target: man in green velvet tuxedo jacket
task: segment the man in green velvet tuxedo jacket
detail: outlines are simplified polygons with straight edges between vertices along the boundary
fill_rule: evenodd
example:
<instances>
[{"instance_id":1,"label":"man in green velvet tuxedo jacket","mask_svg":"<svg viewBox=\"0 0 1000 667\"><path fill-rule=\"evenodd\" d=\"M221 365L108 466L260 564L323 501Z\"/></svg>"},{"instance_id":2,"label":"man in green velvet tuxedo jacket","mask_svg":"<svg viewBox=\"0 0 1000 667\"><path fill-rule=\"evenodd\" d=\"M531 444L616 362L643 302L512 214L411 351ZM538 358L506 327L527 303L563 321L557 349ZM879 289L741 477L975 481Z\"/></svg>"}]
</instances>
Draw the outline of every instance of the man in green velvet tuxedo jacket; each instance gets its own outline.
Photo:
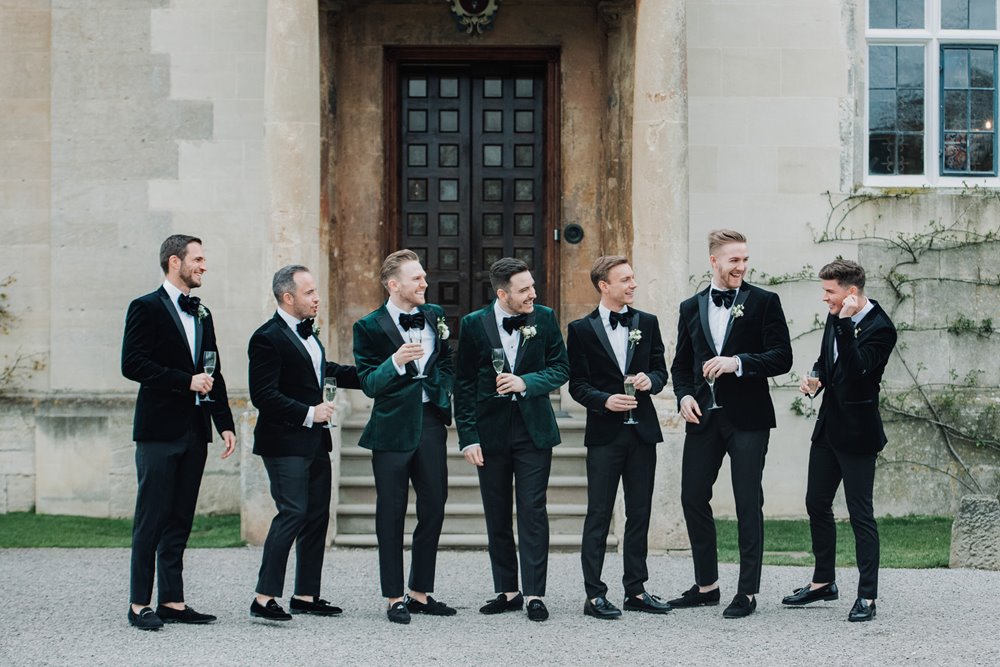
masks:
<instances>
[{"instance_id":1,"label":"man in green velvet tuxedo jacket","mask_svg":"<svg viewBox=\"0 0 1000 667\"><path fill-rule=\"evenodd\" d=\"M492 614L523 608L526 599L529 619L541 621L549 617L544 603L549 535L546 496L553 447L561 441L549 395L569 379L567 353L555 313L549 308L535 305L534 281L525 262L505 257L492 265L490 272L491 284L498 298L489 305L462 318L456 380L456 417L460 447L467 461L477 466L484 507L496 598L480 609L481 613ZM515 487L523 596L519 591L517 562L512 525L512 483ZM497 371L493 365L494 354L500 367Z\"/></svg>"},{"instance_id":2,"label":"man in green velvet tuxedo jacket","mask_svg":"<svg viewBox=\"0 0 1000 667\"><path fill-rule=\"evenodd\" d=\"M377 496L376 521L382 595L388 599L388 619L397 623L409 623L411 612L450 617L455 610L427 595L434 590L436 558L447 496L446 428L451 422L451 399L454 377L445 313L440 306L425 303L426 275L415 252L402 249L388 256L382 265L381 280L390 296L386 303L354 324L354 354L363 392L375 400L371 416L358 445L371 450ZM416 494L418 522L413 534L409 594L403 597L403 534L410 481Z\"/></svg>"}]
</instances>

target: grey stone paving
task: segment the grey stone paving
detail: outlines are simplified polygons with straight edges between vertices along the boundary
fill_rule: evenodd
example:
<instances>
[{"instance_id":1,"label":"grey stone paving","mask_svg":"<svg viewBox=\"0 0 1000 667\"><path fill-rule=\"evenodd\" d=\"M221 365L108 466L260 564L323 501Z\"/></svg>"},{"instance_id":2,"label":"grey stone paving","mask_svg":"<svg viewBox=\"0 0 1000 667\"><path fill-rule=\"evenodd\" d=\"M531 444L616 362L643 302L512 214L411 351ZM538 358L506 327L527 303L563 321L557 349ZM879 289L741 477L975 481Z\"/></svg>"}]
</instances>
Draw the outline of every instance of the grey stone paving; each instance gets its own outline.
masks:
<instances>
[{"instance_id":1,"label":"grey stone paving","mask_svg":"<svg viewBox=\"0 0 1000 667\"><path fill-rule=\"evenodd\" d=\"M758 612L746 620L723 620L720 607L674 611L663 617L629 613L619 621L600 621L582 616L583 595L578 554L557 552L551 556L547 601L552 617L547 623L531 623L521 612L486 618L476 610L492 593L485 552L445 552L439 557L437 597L460 609L453 618L415 617L408 627L388 623L378 596L376 552L369 550L337 549L327 552L323 597L346 609L340 618L297 617L286 625L274 627L251 622L248 611L260 554L259 548L189 550L186 559L187 601L197 609L219 615L218 623L208 626L169 626L156 633L139 632L126 624L128 550L0 550L0 665L342 665L371 664L442 665L635 664L997 665L1000 661L1000 629L996 603L1000 590L1000 572L965 570L882 570L877 620L853 625L845 621L858 582L855 570L840 571L841 601L800 609L781 608L780 597L808 580L812 571L799 567L765 567ZM649 592L672 598L691 584L690 560L682 555L650 557ZM609 554L605 570L614 603L620 603L621 557ZM721 566L724 604L735 590L736 566Z\"/></svg>"}]
</instances>

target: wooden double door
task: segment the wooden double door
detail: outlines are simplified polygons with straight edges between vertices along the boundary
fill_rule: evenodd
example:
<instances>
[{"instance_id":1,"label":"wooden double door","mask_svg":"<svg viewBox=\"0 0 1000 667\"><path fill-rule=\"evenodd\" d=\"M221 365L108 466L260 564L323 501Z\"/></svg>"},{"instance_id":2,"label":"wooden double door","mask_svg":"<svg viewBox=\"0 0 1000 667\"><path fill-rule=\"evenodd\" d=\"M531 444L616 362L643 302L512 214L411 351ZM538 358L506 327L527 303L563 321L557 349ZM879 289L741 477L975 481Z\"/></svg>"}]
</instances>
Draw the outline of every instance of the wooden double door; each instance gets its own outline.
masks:
<instances>
[{"instance_id":1,"label":"wooden double door","mask_svg":"<svg viewBox=\"0 0 1000 667\"><path fill-rule=\"evenodd\" d=\"M429 276L428 300L442 305L454 332L461 316L488 303L494 297L489 278L489 265L505 255L522 259L532 270L539 302L553 306L554 232L550 198L552 157L547 114L547 68L545 63L399 63L395 72L397 150L396 155L395 227L396 247L407 247L418 253Z\"/></svg>"}]
</instances>

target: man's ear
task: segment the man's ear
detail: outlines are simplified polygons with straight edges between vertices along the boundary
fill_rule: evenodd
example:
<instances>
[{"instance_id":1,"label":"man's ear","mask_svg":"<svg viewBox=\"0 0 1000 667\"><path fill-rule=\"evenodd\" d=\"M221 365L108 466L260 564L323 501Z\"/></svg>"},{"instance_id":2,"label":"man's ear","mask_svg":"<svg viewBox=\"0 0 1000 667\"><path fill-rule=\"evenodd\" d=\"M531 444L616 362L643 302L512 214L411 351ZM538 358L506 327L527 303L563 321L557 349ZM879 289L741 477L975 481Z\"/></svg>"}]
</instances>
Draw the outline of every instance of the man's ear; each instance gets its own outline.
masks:
<instances>
[{"instance_id":1,"label":"man's ear","mask_svg":"<svg viewBox=\"0 0 1000 667\"><path fill-rule=\"evenodd\" d=\"M289 306L293 305L294 301L294 296L290 293L286 292L282 294L282 302Z\"/></svg>"}]
</instances>

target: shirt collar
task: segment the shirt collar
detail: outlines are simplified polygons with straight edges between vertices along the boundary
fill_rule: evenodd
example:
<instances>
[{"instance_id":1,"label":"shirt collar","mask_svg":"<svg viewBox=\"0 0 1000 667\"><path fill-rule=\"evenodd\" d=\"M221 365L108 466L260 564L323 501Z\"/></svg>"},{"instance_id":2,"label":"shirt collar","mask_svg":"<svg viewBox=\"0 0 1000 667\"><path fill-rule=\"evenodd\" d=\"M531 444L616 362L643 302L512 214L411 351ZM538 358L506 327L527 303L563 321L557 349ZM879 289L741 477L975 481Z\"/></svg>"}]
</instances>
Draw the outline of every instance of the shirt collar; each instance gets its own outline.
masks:
<instances>
[{"instance_id":1,"label":"shirt collar","mask_svg":"<svg viewBox=\"0 0 1000 667\"><path fill-rule=\"evenodd\" d=\"M168 280L164 280L163 287L171 301L178 308L178 297L183 294L175 285Z\"/></svg>"},{"instance_id":2,"label":"shirt collar","mask_svg":"<svg viewBox=\"0 0 1000 667\"><path fill-rule=\"evenodd\" d=\"M602 304L604 303L600 303L598 307L600 317L604 322L608 322L611 311ZM623 314L628 311L628 306L623 306L621 310L617 311L618 313Z\"/></svg>"},{"instance_id":3,"label":"shirt collar","mask_svg":"<svg viewBox=\"0 0 1000 667\"><path fill-rule=\"evenodd\" d=\"M292 330L296 330L297 326L302 320L296 318L283 309L278 306L277 312L280 316Z\"/></svg>"},{"instance_id":4,"label":"shirt collar","mask_svg":"<svg viewBox=\"0 0 1000 667\"><path fill-rule=\"evenodd\" d=\"M386 300L386 308L393 322L398 325L398 319L400 314L414 314L420 312L419 306L408 313L395 305L391 300Z\"/></svg>"},{"instance_id":5,"label":"shirt collar","mask_svg":"<svg viewBox=\"0 0 1000 667\"><path fill-rule=\"evenodd\" d=\"M854 324L858 324L874 307L874 303L869 297L866 301L866 305L858 312L851 316L851 319Z\"/></svg>"},{"instance_id":6,"label":"shirt collar","mask_svg":"<svg viewBox=\"0 0 1000 667\"><path fill-rule=\"evenodd\" d=\"M504 318L509 317L514 317L514 315L505 311L500 305L499 300L495 300L494 303L494 313L496 322L498 327L502 327L502 322Z\"/></svg>"}]
</instances>

